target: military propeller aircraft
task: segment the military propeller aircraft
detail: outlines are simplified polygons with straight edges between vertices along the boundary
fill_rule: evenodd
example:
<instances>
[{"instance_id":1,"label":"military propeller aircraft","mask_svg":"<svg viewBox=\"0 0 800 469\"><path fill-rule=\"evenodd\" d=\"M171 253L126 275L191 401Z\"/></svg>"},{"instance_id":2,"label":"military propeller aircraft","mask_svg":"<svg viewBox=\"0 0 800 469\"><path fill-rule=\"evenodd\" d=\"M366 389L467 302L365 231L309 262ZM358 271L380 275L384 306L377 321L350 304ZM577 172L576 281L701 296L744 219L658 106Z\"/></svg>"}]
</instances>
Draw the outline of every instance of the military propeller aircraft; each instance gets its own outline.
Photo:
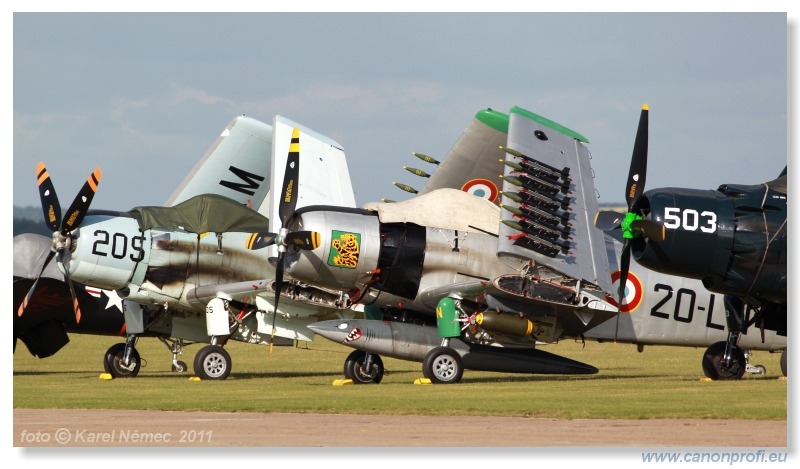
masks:
<instances>
[{"instance_id":1,"label":"military propeller aircraft","mask_svg":"<svg viewBox=\"0 0 800 469\"><path fill-rule=\"evenodd\" d=\"M346 295L282 280L282 259L287 248L306 249L316 246L308 234L278 230L277 216L285 220L297 208L324 200L344 206L356 205L343 151L339 143L278 115L271 126L243 116L234 119L168 201L166 207L138 207L126 212L88 209L100 178L100 170L95 170L63 218L52 181L43 163L36 169L47 226L54 230L53 240L32 234L15 238L14 333L38 357L50 356L68 341L66 331L126 335L126 342L113 345L105 354L104 369L114 377L134 377L139 373L142 361L134 345L139 337L157 336L173 353L173 371L186 371L187 365L178 359L184 347L193 343L208 343L195 355L194 372L203 379L225 379L231 371L231 358L223 347L227 340L272 345L277 339L313 340L306 324L326 317L353 316ZM300 135L309 161L303 174L290 161L298 156ZM267 256L247 249L254 244L276 250L279 262L273 264ZM116 305L125 315L105 314L91 295L106 299L105 306ZM253 231L279 231L268 239L249 239ZM64 309L74 310L74 322L63 319ZM65 308L63 297L73 299ZM278 308L279 296L285 297Z\"/></svg>"},{"instance_id":2,"label":"military propeller aircraft","mask_svg":"<svg viewBox=\"0 0 800 469\"><path fill-rule=\"evenodd\" d=\"M345 361L345 376L360 382L380 382L383 369L379 354L423 362L423 373L435 383L459 382L465 369L534 373L584 374L598 372L595 367L537 349L536 342L553 342L564 336L577 336L616 315L618 310L605 299L612 286L603 233L590 224L597 207L593 179L580 176L591 173L588 151L581 135L517 106L505 119L508 131L498 131L505 118L492 110L480 113L455 150L482 160L475 153L491 154L498 146L484 143L507 133L502 141L509 155L519 154L524 174L500 176L515 190L507 195L526 199L533 208L528 222L513 221L511 211L502 225L500 207L491 201L498 193L494 180L473 181L465 187L435 189L404 202L368 204L361 209L314 205L297 210L287 224L290 229L318 232L322 241L317 248L287 253L286 274L302 283L348 293L353 303L363 304L367 313L378 308L396 320L319 323L308 327L327 338L332 330L344 333L344 342L358 349ZM437 173L443 181L453 177L442 164ZM517 189L516 182L531 186ZM436 320L439 328L427 327Z\"/></svg>"},{"instance_id":3,"label":"military propeller aircraft","mask_svg":"<svg viewBox=\"0 0 800 469\"><path fill-rule=\"evenodd\" d=\"M716 378L741 377L746 367L746 359L740 345L741 335L754 325L763 331L772 330L785 337L787 330L787 173L786 169L774 180L756 185L725 184L714 190L700 190L683 188L659 188L644 192L647 162L649 107L644 105L641 112L625 193L629 212L623 217L613 212L597 212L595 225L603 230L620 229L624 240L621 254L620 285L626 285L631 256L641 265L656 272L700 280L709 291L723 295L727 339L710 346L704 356L703 367L708 377ZM786 374L786 353L784 348L781 364Z\"/></svg>"},{"instance_id":4,"label":"military propeller aircraft","mask_svg":"<svg viewBox=\"0 0 800 469\"><path fill-rule=\"evenodd\" d=\"M319 334L357 349L345 361L344 376L358 383L380 382L383 371L381 355L422 362L424 375L436 383L459 382L464 369L533 373L590 373L598 371L589 365L573 363L536 348L569 337L646 344L710 346L704 358L704 372L713 379L741 378L745 365L734 375L714 372L705 365L724 333L719 300L699 281L625 265L621 234L612 232L601 238L586 228L594 217L594 189L583 135L517 107L507 115L490 110L480 111L442 163L425 154L414 155L438 166L434 174L408 167L409 172L428 179L420 191L407 184L394 184L417 197L401 203L368 204L362 211L341 211L328 207L307 207L294 222L299 227L323 232L323 241L318 249L296 253L286 268L290 275L308 283L347 290L374 320L325 321L309 326ZM742 337L742 350L785 351L785 330ZM349 265L336 263L344 246ZM751 372L764 372L763 367L746 365ZM431 326L435 315L439 330Z\"/></svg>"}]
</instances>

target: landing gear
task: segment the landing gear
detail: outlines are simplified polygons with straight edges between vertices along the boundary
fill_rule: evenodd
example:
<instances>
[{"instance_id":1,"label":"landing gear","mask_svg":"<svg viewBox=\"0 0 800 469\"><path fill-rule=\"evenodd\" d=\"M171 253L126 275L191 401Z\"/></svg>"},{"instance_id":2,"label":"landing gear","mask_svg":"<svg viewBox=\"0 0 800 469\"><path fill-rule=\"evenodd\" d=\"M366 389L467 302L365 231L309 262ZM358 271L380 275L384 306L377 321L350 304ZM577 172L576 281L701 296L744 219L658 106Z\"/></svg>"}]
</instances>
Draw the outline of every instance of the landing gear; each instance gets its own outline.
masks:
<instances>
[{"instance_id":1,"label":"landing gear","mask_svg":"<svg viewBox=\"0 0 800 469\"><path fill-rule=\"evenodd\" d=\"M132 378L137 376L141 367L141 359L138 352L133 345L133 340L129 338L126 343L120 343L112 345L106 352L104 362L104 370L114 378Z\"/></svg>"},{"instance_id":2,"label":"landing gear","mask_svg":"<svg viewBox=\"0 0 800 469\"><path fill-rule=\"evenodd\" d=\"M464 368L461 356L449 346L451 339L461 336L463 319L468 314L460 307L460 302L450 297L444 297L437 303L436 318L438 331L442 343L428 352L423 359L423 376L435 384L448 384L460 382L463 375Z\"/></svg>"},{"instance_id":3,"label":"landing gear","mask_svg":"<svg viewBox=\"0 0 800 469\"><path fill-rule=\"evenodd\" d=\"M783 349L780 360L781 371L783 376L787 376L788 378L787 369L787 349Z\"/></svg>"},{"instance_id":4,"label":"landing gear","mask_svg":"<svg viewBox=\"0 0 800 469\"><path fill-rule=\"evenodd\" d=\"M170 369L174 372L180 373L184 372L188 370L188 367L186 363L182 361L174 361Z\"/></svg>"},{"instance_id":5,"label":"landing gear","mask_svg":"<svg viewBox=\"0 0 800 469\"><path fill-rule=\"evenodd\" d=\"M178 360L178 355L182 354L184 346L189 345L180 340L173 340L160 336L159 339L171 352L173 357L172 360L171 371L181 373L188 370L188 366L185 362Z\"/></svg>"},{"instance_id":6,"label":"landing gear","mask_svg":"<svg viewBox=\"0 0 800 469\"><path fill-rule=\"evenodd\" d=\"M376 384L380 383L384 374L384 369L382 361L379 355L365 352L360 350L355 350L349 354L345 362L343 372L346 378L351 380L356 384Z\"/></svg>"},{"instance_id":7,"label":"landing gear","mask_svg":"<svg viewBox=\"0 0 800 469\"><path fill-rule=\"evenodd\" d=\"M433 349L427 353L423 362L423 372L424 376L436 384L447 384L460 382L463 375L464 368L461 357L456 351L448 347L441 346Z\"/></svg>"},{"instance_id":8,"label":"landing gear","mask_svg":"<svg viewBox=\"0 0 800 469\"><path fill-rule=\"evenodd\" d=\"M746 365L745 370L746 373L755 374L766 375L766 368L762 365L753 365L749 363L750 358L750 354L747 350L744 353Z\"/></svg>"},{"instance_id":9,"label":"landing gear","mask_svg":"<svg viewBox=\"0 0 800 469\"><path fill-rule=\"evenodd\" d=\"M194 370L196 375L204 380L223 380L227 378L231 371L232 364L230 355L220 345L207 345L200 350L195 357L194 364Z\"/></svg>"},{"instance_id":10,"label":"landing gear","mask_svg":"<svg viewBox=\"0 0 800 469\"><path fill-rule=\"evenodd\" d=\"M706 351L703 357L702 364L705 375L712 380L728 380L741 379L746 370L747 362L743 351L737 347L732 347L727 358L726 355L726 350L728 343L724 341L713 343Z\"/></svg>"},{"instance_id":11,"label":"landing gear","mask_svg":"<svg viewBox=\"0 0 800 469\"><path fill-rule=\"evenodd\" d=\"M757 374L766 374L766 369L761 365L748 365L749 355L738 347L739 338L747 329L761 319L763 311L769 305L759 305L756 314L747 322L745 316L745 303L741 298L725 295L724 300L728 333L727 340L712 344L706 351L703 357L702 364L705 375L712 380L728 380L741 379L745 372ZM782 370L786 367L782 365Z\"/></svg>"}]
</instances>

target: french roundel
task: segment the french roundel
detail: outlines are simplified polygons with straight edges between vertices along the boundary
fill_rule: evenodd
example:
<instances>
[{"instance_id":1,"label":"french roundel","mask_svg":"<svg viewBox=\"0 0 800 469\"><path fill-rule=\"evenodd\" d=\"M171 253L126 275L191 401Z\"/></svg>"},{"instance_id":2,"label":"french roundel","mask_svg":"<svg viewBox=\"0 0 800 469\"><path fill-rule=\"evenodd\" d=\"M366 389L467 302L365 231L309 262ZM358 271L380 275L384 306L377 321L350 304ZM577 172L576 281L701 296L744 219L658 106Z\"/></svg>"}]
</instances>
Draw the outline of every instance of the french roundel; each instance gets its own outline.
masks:
<instances>
[{"instance_id":1,"label":"french roundel","mask_svg":"<svg viewBox=\"0 0 800 469\"><path fill-rule=\"evenodd\" d=\"M490 202L494 202L499 193L496 185L492 181L485 179L474 179L465 183L462 187L462 191L469 193L490 201Z\"/></svg>"},{"instance_id":2,"label":"french roundel","mask_svg":"<svg viewBox=\"0 0 800 469\"><path fill-rule=\"evenodd\" d=\"M607 296L606 299L613 305L619 307L621 312L628 313L635 310L641 304L643 297L643 288L640 280L634 273L628 272L627 280L621 307L617 304L617 295ZM611 274L613 292L618 292L621 274L619 269Z\"/></svg>"}]
</instances>

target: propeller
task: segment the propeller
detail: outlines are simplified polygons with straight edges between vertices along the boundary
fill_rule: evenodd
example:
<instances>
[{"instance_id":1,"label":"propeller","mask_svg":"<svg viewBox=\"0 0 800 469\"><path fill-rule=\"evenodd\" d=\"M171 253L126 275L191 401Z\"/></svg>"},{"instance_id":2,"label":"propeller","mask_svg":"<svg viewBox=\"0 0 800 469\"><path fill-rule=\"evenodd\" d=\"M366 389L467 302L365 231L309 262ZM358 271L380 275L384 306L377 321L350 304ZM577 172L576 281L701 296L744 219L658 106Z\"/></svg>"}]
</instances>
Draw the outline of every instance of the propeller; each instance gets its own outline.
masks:
<instances>
[{"instance_id":1,"label":"propeller","mask_svg":"<svg viewBox=\"0 0 800 469\"><path fill-rule=\"evenodd\" d=\"M274 313L272 327L272 337L270 343L270 354L273 346L275 333L275 323L283 280L285 255L290 248L306 250L316 249L320 244L321 237L320 233L313 231L288 231L288 224L295 212L298 197L297 193L299 188L299 161L300 149L299 128L294 128L292 134L281 192L278 210L281 226L279 233L261 232L254 233L247 238L246 245L248 249L255 250L274 245L278 246L278 256L276 264Z\"/></svg>"},{"instance_id":2,"label":"propeller","mask_svg":"<svg viewBox=\"0 0 800 469\"><path fill-rule=\"evenodd\" d=\"M46 226L53 231L53 241L50 252L45 259L40 271L36 277L33 284L20 305L17 312L18 316L22 316L33 295L41 275L54 257L61 266L66 278L70 291L77 324L81 318L81 310L69 275L69 271L64 261L64 252L70 247L72 240L69 234L80 226L88 210L101 178L101 170L97 167L89 176L63 217L54 185L44 163L39 162L36 169L37 180Z\"/></svg>"},{"instance_id":3,"label":"propeller","mask_svg":"<svg viewBox=\"0 0 800 469\"><path fill-rule=\"evenodd\" d=\"M645 218L639 214L639 200L644 191L647 166L649 105L643 104L633 149L625 194L628 212L624 215L615 212L605 211L598 212L595 218L595 226L605 231L621 228L624 241L620 262L620 283L618 292L619 300L618 304L621 305L627 281L628 272L630 267L631 243L634 238L642 235L662 242L665 237L665 229L663 225Z\"/></svg>"}]
</instances>

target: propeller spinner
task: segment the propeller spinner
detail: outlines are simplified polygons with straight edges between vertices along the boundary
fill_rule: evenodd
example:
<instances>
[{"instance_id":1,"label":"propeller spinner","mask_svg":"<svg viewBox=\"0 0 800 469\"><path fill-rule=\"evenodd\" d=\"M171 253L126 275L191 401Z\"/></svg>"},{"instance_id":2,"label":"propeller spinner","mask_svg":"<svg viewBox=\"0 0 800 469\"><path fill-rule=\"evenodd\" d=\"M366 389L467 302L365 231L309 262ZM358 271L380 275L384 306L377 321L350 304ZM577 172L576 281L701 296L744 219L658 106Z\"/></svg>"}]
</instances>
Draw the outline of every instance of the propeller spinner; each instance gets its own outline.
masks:
<instances>
[{"instance_id":1,"label":"propeller spinner","mask_svg":"<svg viewBox=\"0 0 800 469\"><path fill-rule=\"evenodd\" d=\"M39 273L35 279L33 284L20 305L17 312L18 316L22 316L36 289L39 279L54 256L63 269L70 290L76 322L80 323L81 311L69 274L69 270L65 264L63 254L70 246L72 240L70 233L79 227L88 210L101 178L101 170L97 167L89 176L63 217L57 195L51 178L44 164L39 162L36 169L37 180L46 226L53 231L53 240L50 253L46 257Z\"/></svg>"}]
</instances>

